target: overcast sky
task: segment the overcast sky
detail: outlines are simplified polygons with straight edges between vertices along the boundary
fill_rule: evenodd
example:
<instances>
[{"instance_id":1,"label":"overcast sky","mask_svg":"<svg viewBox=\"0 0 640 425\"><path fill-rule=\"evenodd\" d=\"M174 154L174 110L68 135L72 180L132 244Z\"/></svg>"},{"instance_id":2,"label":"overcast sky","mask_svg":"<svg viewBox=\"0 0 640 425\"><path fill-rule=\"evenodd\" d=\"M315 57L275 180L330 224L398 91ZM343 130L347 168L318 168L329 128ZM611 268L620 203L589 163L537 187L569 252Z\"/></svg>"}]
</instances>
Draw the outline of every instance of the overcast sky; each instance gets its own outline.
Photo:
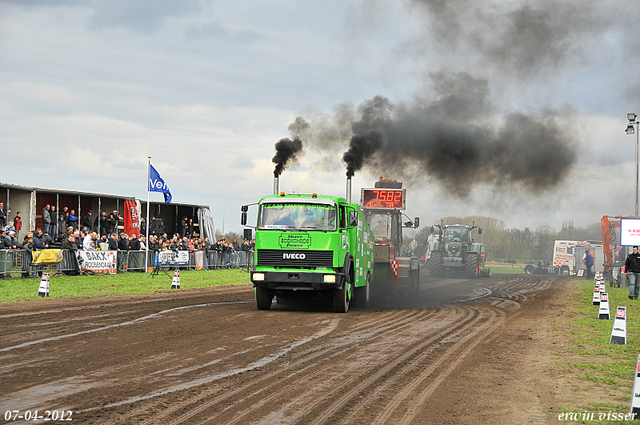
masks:
<instances>
[{"instance_id":1,"label":"overcast sky","mask_svg":"<svg viewBox=\"0 0 640 425\"><path fill-rule=\"evenodd\" d=\"M634 215L635 203L635 137L625 135L626 112L640 113L640 22L635 1L334 0L258 0L249 2L174 0L5 0L0 2L0 138L4 158L0 181L13 184L130 195L146 200L147 156L170 187L174 201L210 205L217 228L240 231L240 207L272 192L274 144L283 138L301 137L304 153L281 175L281 190L344 195L346 167L341 158L355 134L374 131L381 135L381 146L354 178L354 200L381 175L408 182L407 215L421 217L423 225L434 223L442 216L489 216L505 220L507 227L561 226L564 220L582 226L598 222L603 215ZM376 121L367 119L368 107L382 98ZM289 126L300 116L308 126L303 133ZM162 201L162 194L152 193L152 200Z\"/></svg>"}]
</instances>

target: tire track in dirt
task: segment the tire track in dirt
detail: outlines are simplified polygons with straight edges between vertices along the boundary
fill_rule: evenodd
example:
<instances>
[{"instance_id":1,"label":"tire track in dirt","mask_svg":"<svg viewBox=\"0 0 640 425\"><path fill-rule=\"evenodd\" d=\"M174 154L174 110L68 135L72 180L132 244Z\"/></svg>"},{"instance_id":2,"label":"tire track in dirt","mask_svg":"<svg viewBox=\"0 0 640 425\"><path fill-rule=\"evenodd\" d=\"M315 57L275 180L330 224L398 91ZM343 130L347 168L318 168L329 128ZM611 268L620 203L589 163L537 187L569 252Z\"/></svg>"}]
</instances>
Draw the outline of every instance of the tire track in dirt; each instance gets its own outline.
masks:
<instances>
[{"instance_id":1,"label":"tire track in dirt","mask_svg":"<svg viewBox=\"0 0 640 425\"><path fill-rule=\"evenodd\" d=\"M153 423L165 418L177 411L183 409L188 409L188 412L173 420L165 423L176 424L187 422L192 418L210 408L244 392L254 395L264 392L268 392L272 386L283 385L281 376L286 375L286 379L295 380L297 376L316 366L317 361L328 358L333 358L341 354L354 343L350 340L348 344L329 343L319 348L312 348L296 353L296 359L290 361L285 369L279 369L258 378L249 383L217 396L218 389L206 390L194 398L189 399L180 404L163 410L160 414L148 419L142 423ZM431 311L402 311L386 312L379 316L364 321L356 325L357 329L373 328L370 337L374 338L394 332L411 325L416 315L421 315L427 317L441 313L439 309ZM130 415L139 415L150 407L142 407L131 412ZM205 402L202 401L211 396L215 397ZM197 403L196 407L191 406Z\"/></svg>"}]
</instances>

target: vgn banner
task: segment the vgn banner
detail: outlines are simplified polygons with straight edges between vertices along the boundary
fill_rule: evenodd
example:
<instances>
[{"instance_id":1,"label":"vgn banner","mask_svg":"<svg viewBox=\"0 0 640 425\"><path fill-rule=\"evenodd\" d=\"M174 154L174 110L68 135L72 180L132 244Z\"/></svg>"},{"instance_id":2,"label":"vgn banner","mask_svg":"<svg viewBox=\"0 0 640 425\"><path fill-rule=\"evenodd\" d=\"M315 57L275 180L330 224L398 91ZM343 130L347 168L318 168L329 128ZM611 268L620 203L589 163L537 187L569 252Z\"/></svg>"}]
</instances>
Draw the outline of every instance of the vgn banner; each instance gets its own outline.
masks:
<instances>
[{"instance_id":1,"label":"vgn banner","mask_svg":"<svg viewBox=\"0 0 640 425\"><path fill-rule=\"evenodd\" d=\"M77 251L76 254L80 270L89 272L95 274L117 274L117 251Z\"/></svg>"},{"instance_id":2,"label":"vgn banner","mask_svg":"<svg viewBox=\"0 0 640 425\"><path fill-rule=\"evenodd\" d=\"M189 259L189 251L175 251L167 250L165 251L160 251L157 253L156 262L157 265L188 265Z\"/></svg>"}]
</instances>

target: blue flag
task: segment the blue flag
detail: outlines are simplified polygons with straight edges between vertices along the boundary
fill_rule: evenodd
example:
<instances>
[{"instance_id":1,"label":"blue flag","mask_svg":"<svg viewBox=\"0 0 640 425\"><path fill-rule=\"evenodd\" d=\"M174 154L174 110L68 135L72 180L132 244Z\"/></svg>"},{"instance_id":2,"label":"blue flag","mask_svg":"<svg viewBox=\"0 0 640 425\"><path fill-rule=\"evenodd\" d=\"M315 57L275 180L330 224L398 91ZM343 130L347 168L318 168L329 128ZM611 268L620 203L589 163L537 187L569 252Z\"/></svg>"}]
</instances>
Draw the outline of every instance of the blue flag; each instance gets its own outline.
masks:
<instances>
[{"instance_id":1,"label":"blue flag","mask_svg":"<svg viewBox=\"0 0 640 425\"><path fill-rule=\"evenodd\" d=\"M149 181L148 190L151 192L162 192L164 195L166 205L171 202L172 196L170 191L168 187L155 168L149 163L150 168L149 177Z\"/></svg>"}]
</instances>

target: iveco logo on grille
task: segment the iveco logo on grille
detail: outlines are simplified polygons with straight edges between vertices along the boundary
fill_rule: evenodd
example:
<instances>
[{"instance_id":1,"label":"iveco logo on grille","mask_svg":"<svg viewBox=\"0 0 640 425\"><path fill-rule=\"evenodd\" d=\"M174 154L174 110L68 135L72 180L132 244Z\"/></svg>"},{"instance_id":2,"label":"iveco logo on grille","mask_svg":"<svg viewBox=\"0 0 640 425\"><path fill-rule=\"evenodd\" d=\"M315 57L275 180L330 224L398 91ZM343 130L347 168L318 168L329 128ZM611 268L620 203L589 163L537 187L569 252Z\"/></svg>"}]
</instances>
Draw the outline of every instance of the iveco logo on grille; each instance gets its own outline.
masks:
<instances>
[{"instance_id":1,"label":"iveco logo on grille","mask_svg":"<svg viewBox=\"0 0 640 425\"><path fill-rule=\"evenodd\" d=\"M304 253L283 253L283 259L296 259L303 260L306 258L306 254Z\"/></svg>"}]
</instances>

